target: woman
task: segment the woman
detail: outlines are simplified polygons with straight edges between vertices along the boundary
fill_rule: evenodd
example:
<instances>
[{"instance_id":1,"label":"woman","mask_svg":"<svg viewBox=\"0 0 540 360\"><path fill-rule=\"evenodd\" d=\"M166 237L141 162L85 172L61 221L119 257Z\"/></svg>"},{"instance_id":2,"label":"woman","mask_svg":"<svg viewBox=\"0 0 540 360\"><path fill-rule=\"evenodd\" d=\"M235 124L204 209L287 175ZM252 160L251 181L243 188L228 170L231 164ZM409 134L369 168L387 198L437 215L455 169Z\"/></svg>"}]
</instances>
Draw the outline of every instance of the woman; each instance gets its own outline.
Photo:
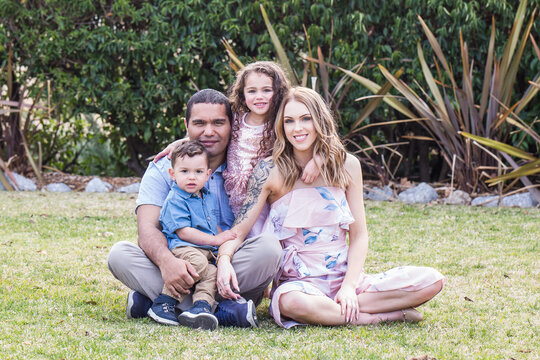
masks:
<instances>
[{"instance_id":1,"label":"woman","mask_svg":"<svg viewBox=\"0 0 540 360\"><path fill-rule=\"evenodd\" d=\"M374 275L366 275L363 270L368 248L368 238L363 200L361 167L359 161L345 150L339 139L335 123L328 107L318 93L306 88L292 88L281 105L276 118L276 139L272 157L261 161L255 168L248 185L248 195L232 229L239 237L220 246L218 262L218 290L223 298L238 298L231 288L238 289L230 258L245 237L266 202L272 206L264 228L264 232L274 232L284 248L284 257L281 268L275 279L270 311L278 325L288 328L300 324L334 325L378 323L382 321L421 321L423 316L413 308L433 298L443 287L444 277L432 268L405 266ZM325 160L320 169L321 175L313 184L307 185L300 180L304 166L313 158L315 153Z\"/></svg>"}]
</instances>

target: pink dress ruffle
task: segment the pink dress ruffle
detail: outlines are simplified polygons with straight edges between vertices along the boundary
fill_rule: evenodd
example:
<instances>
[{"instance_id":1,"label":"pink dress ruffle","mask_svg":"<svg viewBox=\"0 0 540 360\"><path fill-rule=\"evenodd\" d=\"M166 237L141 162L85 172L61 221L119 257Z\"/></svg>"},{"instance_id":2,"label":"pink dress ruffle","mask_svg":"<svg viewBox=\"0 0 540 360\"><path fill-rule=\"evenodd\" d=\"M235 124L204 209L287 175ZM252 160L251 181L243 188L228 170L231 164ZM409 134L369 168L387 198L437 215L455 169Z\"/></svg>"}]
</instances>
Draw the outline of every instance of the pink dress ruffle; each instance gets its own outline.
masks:
<instances>
[{"instance_id":1,"label":"pink dress ruffle","mask_svg":"<svg viewBox=\"0 0 540 360\"><path fill-rule=\"evenodd\" d=\"M223 172L224 184L225 190L229 198L229 203L234 215L237 216L246 197L248 180L251 175L254 166L252 162L257 156L263 136L264 125L256 126L250 125L245 122L247 112L240 117L236 116L236 121L240 121L239 128L236 139L231 138L228 149L227 158L227 169ZM266 204L248 236L249 238L260 234L270 207Z\"/></svg>"},{"instance_id":2,"label":"pink dress ruffle","mask_svg":"<svg viewBox=\"0 0 540 360\"><path fill-rule=\"evenodd\" d=\"M308 294L324 296L334 299L342 284L347 268L348 247L346 241L349 224L354 221L343 190L335 187L312 187L293 190L272 204L263 231L275 234L280 241L284 252L281 268L275 278L270 311L277 324L286 328L302 324L281 316L279 309L279 298L282 294L292 291L300 291ZM395 290L414 291L422 289L444 278L437 270L427 267L403 266L381 273L372 275L362 274L356 293Z\"/></svg>"}]
</instances>

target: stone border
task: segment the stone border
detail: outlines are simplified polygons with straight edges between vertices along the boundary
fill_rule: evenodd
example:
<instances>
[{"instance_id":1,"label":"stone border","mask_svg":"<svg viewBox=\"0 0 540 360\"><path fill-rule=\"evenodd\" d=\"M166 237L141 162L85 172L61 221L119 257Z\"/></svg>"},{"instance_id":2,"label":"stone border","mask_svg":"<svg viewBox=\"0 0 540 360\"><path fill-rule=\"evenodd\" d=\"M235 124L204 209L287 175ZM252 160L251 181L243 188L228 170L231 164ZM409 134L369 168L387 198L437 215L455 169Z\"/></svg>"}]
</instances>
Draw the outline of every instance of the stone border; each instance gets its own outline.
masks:
<instances>
[{"instance_id":1,"label":"stone border","mask_svg":"<svg viewBox=\"0 0 540 360\"><path fill-rule=\"evenodd\" d=\"M448 205L466 205L490 207L494 207L498 206L509 207L529 208L538 207L538 202L534 199L530 193L520 193L507 196L489 195L485 196L476 196L473 200L468 193L460 190L451 191L448 187L434 188L428 184L423 182L415 186L411 184L401 186L404 190L398 193L388 185L382 188L365 184L364 199L375 201L401 201L405 203L413 204L440 203ZM99 177L93 177L86 184L84 189L74 189L76 190L92 193L114 192L134 194L138 193L140 185L140 180L127 185L115 187L108 182ZM9 183L20 191L37 191L37 186L34 180L25 177L12 172L19 186L16 188L8 176ZM66 192L73 191L72 187L60 182L46 184L41 191L58 192ZM437 190L443 193L443 198L439 197ZM0 184L0 190L5 190L1 183Z\"/></svg>"}]
</instances>

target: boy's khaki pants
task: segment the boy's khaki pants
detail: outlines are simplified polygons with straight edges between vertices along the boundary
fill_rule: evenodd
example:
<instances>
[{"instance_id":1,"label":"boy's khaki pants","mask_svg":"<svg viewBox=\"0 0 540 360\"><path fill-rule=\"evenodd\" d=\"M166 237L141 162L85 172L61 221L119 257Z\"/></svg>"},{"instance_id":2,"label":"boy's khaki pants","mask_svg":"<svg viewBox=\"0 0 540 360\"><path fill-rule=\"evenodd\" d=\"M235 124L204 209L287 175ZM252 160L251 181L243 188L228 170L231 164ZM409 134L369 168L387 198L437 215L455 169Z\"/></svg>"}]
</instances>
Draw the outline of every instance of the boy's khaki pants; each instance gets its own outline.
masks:
<instances>
[{"instance_id":1,"label":"boy's khaki pants","mask_svg":"<svg viewBox=\"0 0 540 360\"><path fill-rule=\"evenodd\" d=\"M215 265L211 263L215 260L215 256L213 252L209 250L190 246L182 246L171 249L174 256L187 262L194 267L199 276L195 283L192 298L193 303L200 300L204 300L213 306L215 300L216 286L217 269ZM170 292L167 286L163 286L162 293L176 299L180 302L182 302L186 296L176 297Z\"/></svg>"}]
</instances>

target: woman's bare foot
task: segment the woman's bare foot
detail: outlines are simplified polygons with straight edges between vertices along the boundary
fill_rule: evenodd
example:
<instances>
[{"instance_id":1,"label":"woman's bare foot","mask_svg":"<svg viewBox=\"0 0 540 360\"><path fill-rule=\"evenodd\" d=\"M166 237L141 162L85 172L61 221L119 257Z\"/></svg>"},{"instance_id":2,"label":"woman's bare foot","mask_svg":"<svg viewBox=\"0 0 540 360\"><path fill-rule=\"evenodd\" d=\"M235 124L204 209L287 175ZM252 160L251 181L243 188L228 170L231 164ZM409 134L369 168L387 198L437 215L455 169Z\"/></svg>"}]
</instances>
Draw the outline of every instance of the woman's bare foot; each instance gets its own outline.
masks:
<instances>
[{"instance_id":1,"label":"woman's bare foot","mask_svg":"<svg viewBox=\"0 0 540 360\"><path fill-rule=\"evenodd\" d=\"M403 315L403 321L406 322L415 323L419 322L423 320L423 315L413 308L402 309L401 311Z\"/></svg>"}]
</instances>

